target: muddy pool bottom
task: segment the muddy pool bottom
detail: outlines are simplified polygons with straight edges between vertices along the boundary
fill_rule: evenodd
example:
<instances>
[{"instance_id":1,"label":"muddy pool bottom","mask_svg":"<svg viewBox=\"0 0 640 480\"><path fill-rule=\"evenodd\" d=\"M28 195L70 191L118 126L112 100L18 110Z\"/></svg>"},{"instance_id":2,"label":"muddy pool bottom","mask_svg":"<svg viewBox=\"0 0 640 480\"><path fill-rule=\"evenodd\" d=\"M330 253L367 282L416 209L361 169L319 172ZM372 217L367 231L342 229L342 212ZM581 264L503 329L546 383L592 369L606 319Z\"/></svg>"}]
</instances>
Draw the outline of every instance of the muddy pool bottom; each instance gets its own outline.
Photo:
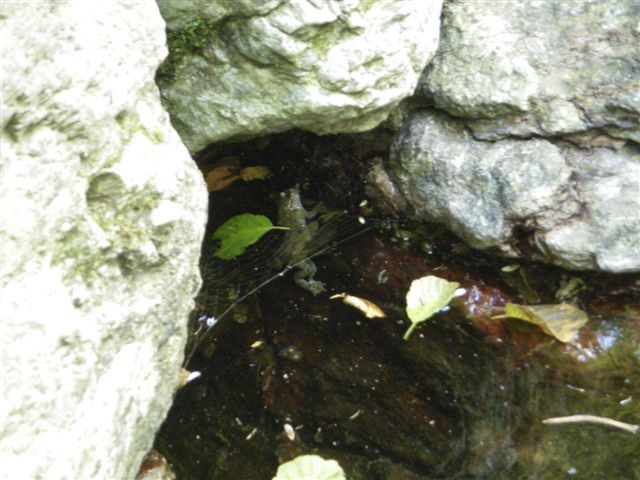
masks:
<instances>
[{"instance_id":1,"label":"muddy pool bottom","mask_svg":"<svg viewBox=\"0 0 640 480\"><path fill-rule=\"evenodd\" d=\"M317 259L319 279L327 284L327 294L314 296L295 285L290 274L273 282L249 301L243 325L227 317L194 356L189 370L202 370L202 377L181 389L154 446L167 457L179 480L262 480L274 478L278 464L308 452L338 460L350 480L446 479L467 478L508 479L640 479L640 437L614 428L590 424L544 425L544 418L588 413L635 424L640 424L640 318L637 277L582 275L583 289L575 300L591 318L571 343L562 343L521 322L500 322L490 319L509 302L523 303L523 291L504 281L499 265L477 257L443 259L409 248L370 232L344 245L339 253ZM409 324L404 310L406 293L412 280L429 274L459 282L467 293L452 303L450 310L419 326L407 342L402 337ZM543 266L527 265L528 288L538 294L540 303L553 303L562 272ZM386 318L368 319L359 311L328 296L344 292L371 300L386 312Z\"/></svg>"}]
</instances>

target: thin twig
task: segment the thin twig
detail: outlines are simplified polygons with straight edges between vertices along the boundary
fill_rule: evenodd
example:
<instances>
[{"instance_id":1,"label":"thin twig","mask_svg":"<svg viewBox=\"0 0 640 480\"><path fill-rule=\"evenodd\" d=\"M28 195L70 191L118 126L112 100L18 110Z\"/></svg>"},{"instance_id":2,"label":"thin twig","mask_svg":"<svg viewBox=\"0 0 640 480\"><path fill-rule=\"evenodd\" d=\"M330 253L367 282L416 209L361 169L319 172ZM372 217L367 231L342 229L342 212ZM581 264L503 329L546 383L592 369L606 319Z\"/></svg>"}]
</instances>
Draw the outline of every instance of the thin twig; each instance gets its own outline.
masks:
<instances>
[{"instance_id":1,"label":"thin twig","mask_svg":"<svg viewBox=\"0 0 640 480\"><path fill-rule=\"evenodd\" d=\"M542 421L543 424L561 424L584 423L600 424L623 430L636 435L640 434L640 425L635 425L622 422L605 417L590 415L578 414L570 416L549 418Z\"/></svg>"}]
</instances>

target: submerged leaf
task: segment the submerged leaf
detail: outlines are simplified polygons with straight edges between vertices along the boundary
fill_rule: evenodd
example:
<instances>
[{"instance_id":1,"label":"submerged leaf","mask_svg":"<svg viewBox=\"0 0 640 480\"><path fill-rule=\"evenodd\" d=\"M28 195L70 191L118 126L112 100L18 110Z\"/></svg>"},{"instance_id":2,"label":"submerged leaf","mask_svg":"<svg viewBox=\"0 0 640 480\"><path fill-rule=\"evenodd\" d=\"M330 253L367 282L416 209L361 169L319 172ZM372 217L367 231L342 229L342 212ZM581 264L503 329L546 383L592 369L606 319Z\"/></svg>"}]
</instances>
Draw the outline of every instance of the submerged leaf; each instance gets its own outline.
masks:
<instances>
[{"instance_id":1,"label":"submerged leaf","mask_svg":"<svg viewBox=\"0 0 640 480\"><path fill-rule=\"evenodd\" d=\"M241 178L233 169L227 166L221 166L213 169L206 174L205 180L209 192L214 192L226 189L228 187L233 183Z\"/></svg>"},{"instance_id":2,"label":"submerged leaf","mask_svg":"<svg viewBox=\"0 0 640 480\"><path fill-rule=\"evenodd\" d=\"M209 192L213 192L223 190L230 186L233 183L241 178L238 173L240 166L240 158L231 156L229 157L224 157L216 162L211 170L206 173L205 179Z\"/></svg>"},{"instance_id":3,"label":"submerged leaf","mask_svg":"<svg viewBox=\"0 0 640 480\"><path fill-rule=\"evenodd\" d=\"M221 225L213 234L212 239L221 241L221 246L214 255L219 258L224 260L228 260L240 255L250 246L254 244L263 236L270 231L276 229L285 229L287 228L274 226L268 218L262 215L246 214L241 214L231 218Z\"/></svg>"},{"instance_id":4,"label":"submerged leaf","mask_svg":"<svg viewBox=\"0 0 640 480\"><path fill-rule=\"evenodd\" d=\"M317 455L303 455L296 458L279 466L276 476L272 480L346 480L346 475L336 460L326 460Z\"/></svg>"},{"instance_id":5,"label":"submerged leaf","mask_svg":"<svg viewBox=\"0 0 640 480\"><path fill-rule=\"evenodd\" d=\"M403 338L407 340L417 325L422 322L428 319L440 310L446 307L453 298L459 294L458 288L460 283L454 282L450 282L436 276L425 276L412 282L411 286L406 296L407 305L406 312L412 324L406 332Z\"/></svg>"},{"instance_id":6,"label":"submerged leaf","mask_svg":"<svg viewBox=\"0 0 640 480\"><path fill-rule=\"evenodd\" d=\"M529 273L528 269L514 264L502 268L500 274L501 279L505 281L509 286L517 290L527 304L535 304L541 301L539 295L531 285L529 278Z\"/></svg>"},{"instance_id":7,"label":"submerged leaf","mask_svg":"<svg viewBox=\"0 0 640 480\"><path fill-rule=\"evenodd\" d=\"M570 304L532 305L529 306L507 303L505 307L505 314L493 318L513 318L535 324L545 333L552 336L565 343L570 342L575 336L580 328L588 322L588 317L585 312Z\"/></svg>"}]
</instances>

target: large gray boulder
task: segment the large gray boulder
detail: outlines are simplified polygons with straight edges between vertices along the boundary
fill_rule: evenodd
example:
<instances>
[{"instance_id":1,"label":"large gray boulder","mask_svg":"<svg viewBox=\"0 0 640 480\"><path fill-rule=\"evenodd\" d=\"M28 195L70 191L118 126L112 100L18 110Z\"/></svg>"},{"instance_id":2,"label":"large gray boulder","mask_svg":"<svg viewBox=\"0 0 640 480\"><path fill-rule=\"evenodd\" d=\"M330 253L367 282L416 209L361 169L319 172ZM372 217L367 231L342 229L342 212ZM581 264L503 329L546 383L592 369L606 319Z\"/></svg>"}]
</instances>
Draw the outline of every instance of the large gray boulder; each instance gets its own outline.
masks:
<instances>
[{"instance_id":1,"label":"large gray boulder","mask_svg":"<svg viewBox=\"0 0 640 480\"><path fill-rule=\"evenodd\" d=\"M441 112L422 111L409 118L393 147L390 173L379 167L370 175L380 192L391 192L394 179L419 218L445 224L476 249L494 248L513 256L526 255L572 269L623 272L640 270L640 105L640 56L638 23L640 4L632 2L580 2L523 0L518 2L447 2L444 7L440 48L421 78L416 94ZM402 205L402 194L386 203Z\"/></svg>"},{"instance_id":2,"label":"large gray boulder","mask_svg":"<svg viewBox=\"0 0 640 480\"><path fill-rule=\"evenodd\" d=\"M2 479L132 479L170 405L176 385L186 337L185 322L199 283L197 262L206 214L206 192L202 179L162 108L153 75L166 54L164 24L154 1L130 2L3 2L0 35L2 50L1 150L2 154L1 214L1 314L2 402L0 420L2 427Z\"/></svg>"},{"instance_id":3,"label":"large gray boulder","mask_svg":"<svg viewBox=\"0 0 640 480\"><path fill-rule=\"evenodd\" d=\"M491 142L473 139L463 122L443 114L422 110L413 114L395 139L390 158L390 171L398 189L395 194L411 205L417 219L444 224L473 247L480 249L495 248L512 257L532 251L532 257L572 269L628 272L640 270L640 159L636 146L623 146L617 150L610 148L578 148L567 142L538 139L506 139ZM379 180L381 191L392 191Z\"/></svg>"},{"instance_id":4,"label":"large gray boulder","mask_svg":"<svg viewBox=\"0 0 640 480\"><path fill-rule=\"evenodd\" d=\"M468 124L479 138L495 139L510 135L524 137L535 135L553 136L599 128L614 136L640 141L640 58L638 20L640 16L640 2L548 0L522 0L515 2L447 2L443 12L442 37L439 52L421 78L418 92L431 97L437 107L453 115L477 120Z\"/></svg>"},{"instance_id":5,"label":"large gray boulder","mask_svg":"<svg viewBox=\"0 0 640 480\"><path fill-rule=\"evenodd\" d=\"M441 1L351 0L282 0L222 2L211 4L195 0L181 2L159 0L160 8L168 23L171 55L158 79L164 103L171 115L172 121L188 148L194 153L213 142L230 139L235 140L298 128L320 134L365 131L378 125L400 101L414 92L420 74L435 52L438 42Z\"/></svg>"}]
</instances>

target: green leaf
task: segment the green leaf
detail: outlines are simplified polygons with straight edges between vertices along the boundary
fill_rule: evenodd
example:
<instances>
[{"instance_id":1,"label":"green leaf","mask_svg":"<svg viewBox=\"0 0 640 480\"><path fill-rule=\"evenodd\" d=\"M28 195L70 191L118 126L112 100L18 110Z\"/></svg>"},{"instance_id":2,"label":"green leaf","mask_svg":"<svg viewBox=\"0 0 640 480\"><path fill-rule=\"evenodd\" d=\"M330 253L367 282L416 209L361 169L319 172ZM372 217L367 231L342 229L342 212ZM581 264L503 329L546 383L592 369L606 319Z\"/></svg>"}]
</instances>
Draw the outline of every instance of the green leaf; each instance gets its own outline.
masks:
<instances>
[{"instance_id":1,"label":"green leaf","mask_svg":"<svg viewBox=\"0 0 640 480\"><path fill-rule=\"evenodd\" d=\"M564 343L570 342L575 336L580 328L588 322L588 317L585 312L570 304L532 305L527 306L510 303L507 303L505 307L505 314L492 318L496 319L509 318L517 319L537 325L543 332L554 337Z\"/></svg>"},{"instance_id":2,"label":"green leaf","mask_svg":"<svg viewBox=\"0 0 640 480\"><path fill-rule=\"evenodd\" d=\"M287 228L274 226L268 218L262 215L246 214L242 214L233 217L222 224L213 234L212 239L221 241L221 246L214 255L219 258L224 260L228 260L238 256L245 252L248 247L254 244L268 232L275 229L287 229Z\"/></svg>"},{"instance_id":3,"label":"green leaf","mask_svg":"<svg viewBox=\"0 0 640 480\"><path fill-rule=\"evenodd\" d=\"M346 475L336 460L326 460L317 455L303 455L296 458L279 466L276 476L272 480L346 480Z\"/></svg>"},{"instance_id":4,"label":"green leaf","mask_svg":"<svg viewBox=\"0 0 640 480\"><path fill-rule=\"evenodd\" d=\"M453 298L458 295L459 282L450 282L436 276L425 276L412 282L411 286L406 296L407 305L406 312L412 324L406 332L403 338L407 341L415 328L419 323L423 322L448 305Z\"/></svg>"}]
</instances>

